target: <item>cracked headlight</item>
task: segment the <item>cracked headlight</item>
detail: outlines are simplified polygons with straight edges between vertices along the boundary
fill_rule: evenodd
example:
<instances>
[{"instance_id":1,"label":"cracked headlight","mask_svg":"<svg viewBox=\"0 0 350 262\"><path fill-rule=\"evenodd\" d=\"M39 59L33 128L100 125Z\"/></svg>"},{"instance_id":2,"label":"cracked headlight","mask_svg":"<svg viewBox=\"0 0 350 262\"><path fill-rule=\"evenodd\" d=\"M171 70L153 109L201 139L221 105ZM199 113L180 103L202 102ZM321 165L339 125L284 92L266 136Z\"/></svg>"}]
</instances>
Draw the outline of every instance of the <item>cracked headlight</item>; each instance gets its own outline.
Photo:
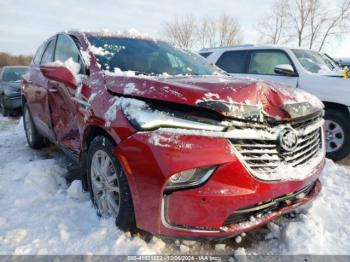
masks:
<instances>
[{"instance_id":1,"label":"cracked headlight","mask_svg":"<svg viewBox=\"0 0 350 262\"><path fill-rule=\"evenodd\" d=\"M234 118L240 120L260 121L261 122L263 117L262 110L263 109L259 106L246 104L232 103L234 102L228 103L228 102L212 100L207 100L209 101L202 101L198 103L197 104L202 107L217 111L222 112L225 116Z\"/></svg>"},{"instance_id":2,"label":"cracked headlight","mask_svg":"<svg viewBox=\"0 0 350 262\"><path fill-rule=\"evenodd\" d=\"M143 103L142 107L140 103L134 104L135 103L130 103L123 107L123 111L131 123L139 130L154 130L160 128L178 128L199 130L214 131L224 131L227 127L226 122L215 121L210 119L206 119L202 117L192 116L189 112L188 114L172 110L167 111L166 109L159 110L150 108L147 104Z\"/></svg>"}]
</instances>

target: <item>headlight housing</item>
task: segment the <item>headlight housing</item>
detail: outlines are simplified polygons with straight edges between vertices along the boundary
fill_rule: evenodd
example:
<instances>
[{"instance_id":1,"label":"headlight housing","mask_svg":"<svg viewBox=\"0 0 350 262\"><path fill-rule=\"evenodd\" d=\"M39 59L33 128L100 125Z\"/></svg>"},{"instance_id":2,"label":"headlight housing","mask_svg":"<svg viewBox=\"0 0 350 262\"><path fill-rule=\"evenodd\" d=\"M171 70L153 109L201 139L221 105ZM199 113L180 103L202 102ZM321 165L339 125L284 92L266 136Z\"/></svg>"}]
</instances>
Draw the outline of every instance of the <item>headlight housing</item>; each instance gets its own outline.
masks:
<instances>
[{"instance_id":1,"label":"headlight housing","mask_svg":"<svg viewBox=\"0 0 350 262\"><path fill-rule=\"evenodd\" d=\"M187 114L180 110L168 109L164 107L160 108L153 108L147 104L145 102L133 99L124 99L122 106L124 113L130 122L139 130L155 130L161 128L178 128L199 130L216 131L224 131L228 126L225 121L218 121L198 116L191 115L190 113ZM178 107L182 107L181 105L177 105Z\"/></svg>"},{"instance_id":2,"label":"headlight housing","mask_svg":"<svg viewBox=\"0 0 350 262\"><path fill-rule=\"evenodd\" d=\"M199 106L221 112L226 116L234 119L241 120L257 122L262 122L263 120L263 111L261 106L237 103L233 102L234 101L228 102L217 100L207 100L205 101L200 101L197 103Z\"/></svg>"}]
</instances>

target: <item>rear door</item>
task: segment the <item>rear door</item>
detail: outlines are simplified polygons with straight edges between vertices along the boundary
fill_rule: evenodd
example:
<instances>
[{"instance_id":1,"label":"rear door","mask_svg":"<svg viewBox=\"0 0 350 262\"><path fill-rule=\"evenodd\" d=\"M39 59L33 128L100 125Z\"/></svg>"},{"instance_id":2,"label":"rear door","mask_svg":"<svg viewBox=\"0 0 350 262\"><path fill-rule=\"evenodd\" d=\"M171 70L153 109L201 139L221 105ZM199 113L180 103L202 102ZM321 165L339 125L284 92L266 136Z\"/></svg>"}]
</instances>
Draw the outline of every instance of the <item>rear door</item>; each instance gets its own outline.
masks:
<instances>
[{"instance_id":1,"label":"rear door","mask_svg":"<svg viewBox=\"0 0 350 262\"><path fill-rule=\"evenodd\" d=\"M31 114L36 126L45 136L54 141L54 135L52 130L50 112L49 113L48 94L48 85L49 81L44 77L40 70L40 66L46 64L53 62L53 58L55 47L56 40L56 36L49 40L38 49L37 53L34 58L31 68L29 69L29 73L24 79L25 91L25 95Z\"/></svg>"},{"instance_id":2,"label":"rear door","mask_svg":"<svg viewBox=\"0 0 350 262\"><path fill-rule=\"evenodd\" d=\"M219 67L232 75L239 77L247 77L246 72L247 74L247 69L249 58L249 51L241 50L243 51L227 51L222 54L218 60L216 64Z\"/></svg>"}]
</instances>

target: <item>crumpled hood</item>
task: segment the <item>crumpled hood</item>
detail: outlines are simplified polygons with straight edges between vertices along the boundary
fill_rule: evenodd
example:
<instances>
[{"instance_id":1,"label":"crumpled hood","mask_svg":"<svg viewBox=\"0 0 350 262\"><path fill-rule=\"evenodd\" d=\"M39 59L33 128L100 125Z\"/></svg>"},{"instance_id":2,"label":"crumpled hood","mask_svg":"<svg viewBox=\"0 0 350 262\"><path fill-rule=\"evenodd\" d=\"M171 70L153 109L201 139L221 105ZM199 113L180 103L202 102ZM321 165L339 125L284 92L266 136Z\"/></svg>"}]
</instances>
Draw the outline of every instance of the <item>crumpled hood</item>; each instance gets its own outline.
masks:
<instances>
[{"instance_id":1,"label":"crumpled hood","mask_svg":"<svg viewBox=\"0 0 350 262\"><path fill-rule=\"evenodd\" d=\"M106 75L106 87L114 93L139 98L151 99L180 104L184 104L194 106L205 107L227 116L226 108L218 105L223 104L229 105L234 104L254 106L260 107L265 115L280 120L289 120L294 117L289 110L286 110L285 105L305 103L306 102L310 103L313 107L322 108L322 103L315 97L305 92L276 84L245 78L235 78L227 76L182 77L168 77L164 78L142 77L130 77L110 76Z\"/></svg>"}]
</instances>

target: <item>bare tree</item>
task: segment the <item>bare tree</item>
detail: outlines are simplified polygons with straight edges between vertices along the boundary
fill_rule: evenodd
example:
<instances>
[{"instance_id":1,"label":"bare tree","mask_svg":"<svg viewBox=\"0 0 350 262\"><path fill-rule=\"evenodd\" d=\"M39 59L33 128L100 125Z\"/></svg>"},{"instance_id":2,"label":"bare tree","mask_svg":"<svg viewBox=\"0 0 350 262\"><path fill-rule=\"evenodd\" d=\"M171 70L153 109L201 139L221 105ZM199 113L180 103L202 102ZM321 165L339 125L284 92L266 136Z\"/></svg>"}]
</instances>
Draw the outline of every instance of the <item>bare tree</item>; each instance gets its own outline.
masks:
<instances>
[{"instance_id":1,"label":"bare tree","mask_svg":"<svg viewBox=\"0 0 350 262\"><path fill-rule=\"evenodd\" d=\"M299 47L303 46L303 42L307 28L311 18L311 12L312 8L311 7L313 0L291 0L287 6L288 10L288 16L289 16L291 20L293 25L292 30L292 35L294 33L297 37L297 42Z\"/></svg>"},{"instance_id":2,"label":"bare tree","mask_svg":"<svg viewBox=\"0 0 350 262\"><path fill-rule=\"evenodd\" d=\"M196 28L195 21L194 17L190 15L182 17L176 17L173 21L167 22L165 23L164 30L165 36L172 42L179 47L182 48L188 49L192 47L194 41Z\"/></svg>"},{"instance_id":3,"label":"bare tree","mask_svg":"<svg viewBox=\"0 0 350 262\"><path fill-rule=\"evenodd\" d=\"M201 48L208 47L214 47L216 44L216 34L217 36L216 27L216 21L208 17L204 17L201 21L198 22L196 32L196 39L198 43L198 44Z\"/></svg>"},{"instance_id":4,"label":"bare tree","mask_svg":"<svg viewBox=\"0 0 350 262\"><path fill-rule=\"evenodd\" d=\"M309 31L310 29L309 36L309 49L313 49L315 42L319 39L321 32L322 34L322 26L325 22L327 19L327 13L324 8L322 3L321 0L310 0L310 25Z\"/></svg>"},{"instance_id":5,"label":"bare tree","mask_svg":"<svg viewBox=\"0 0 350 262\"><path fill-rule=\"evenodd\" d=\"M339 37L343 35L345 33L349 32L350 24L349 26L350 20L350 0L344 0L338 9L333 15L326 19L328 23L326 24L324 32L321 39L321 43L319 47L319 52L323 49L325 45L327 40L332 37Z\"/></svg>"},{"instance_id":6,"label":"bare tree","mask_svg":"<svg viewBox=\"0 0 350 262\"><path fill-rule=\"evenodd\" d=\"M300 47L306 47L310 49L318 49L320 52L331 39L339 38L347 32L349 32L350 24L350 0L342 0L341 5L337 6L332 3L336 8L326 6L326 0L275 0L273 13L270 17L262 26L259 30L262 39L273 44L279 44L282 40L286 39Z\"/></svg>"},{"instance_id":7,"label":"bare tree","mask_svg":"<svg viewBox=\"0 0 350 262\"><path fill-rule=\"evenodd\" d=\"M242 41L240 37L241 32L239 22L238 24L237 20L225 14L223 14L219 19L217 25L218 37L219 47L220 47L239 44Z\"/></svg>"},{"instance_id":8,"label":"bare tree","mask_svg":"<svg viewBox=\"0 0 350 262\"><path fill-rule=\"evenodd\" d=\"M176 18L173 20L164 24L163 31L166 37L177 46L188 49L194 47L200 48L207 47L219 47L238 44L242 42L241 33L242 35L240 24L233 18L224 14L218 19L214 19L206 17L196 20L192 16L188 16L181 18Z\"/></svg>"},{"instance_id":9,"label":"bare tree","mask_svg":"<svg viewBox=\"0 0 350 262\"><path fill-rule=\"evenodd\" d=\"M272 14L266 19L265 17L258 22L257 27L260 34L261 41L268 43L275 44L279 44L286 39L286 32L288 20L286 7L288 4L288 0L284 0L280 1L274 1L272 8Z\"/></svg>"}]
</instances>

